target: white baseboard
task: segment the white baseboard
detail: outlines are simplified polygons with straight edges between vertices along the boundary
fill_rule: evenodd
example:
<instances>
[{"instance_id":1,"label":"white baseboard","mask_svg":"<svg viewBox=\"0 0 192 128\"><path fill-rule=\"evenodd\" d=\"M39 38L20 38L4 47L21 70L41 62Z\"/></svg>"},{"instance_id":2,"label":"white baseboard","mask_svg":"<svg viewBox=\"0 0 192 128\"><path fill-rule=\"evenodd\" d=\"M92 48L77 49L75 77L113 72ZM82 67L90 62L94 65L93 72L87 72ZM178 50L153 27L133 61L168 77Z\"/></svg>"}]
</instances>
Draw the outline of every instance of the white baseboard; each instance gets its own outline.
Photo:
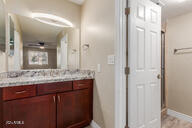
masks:
<instances>
[{"instance_id":1,"label":"white baseboard","mask_svg":"<svg viewBox=\"0 0 192 128\"><path fill-rule=\"evenodd\" d=\"M94 128L101 128L96 122L92 121L91 123L91 127Z\"/></svg>"},{"instance_id":2,"label":"white baseboard","mask_svg":"<svg viewBox=\"0 0 192 128\"><path fill-rule=\"evenodd\" d=\"M181 113L177 112L173 110L168 109L167 112L168 115L178 118L182 120L184 120L192 123L192 117L188 115Z\"/></svg>"}]
</instances>

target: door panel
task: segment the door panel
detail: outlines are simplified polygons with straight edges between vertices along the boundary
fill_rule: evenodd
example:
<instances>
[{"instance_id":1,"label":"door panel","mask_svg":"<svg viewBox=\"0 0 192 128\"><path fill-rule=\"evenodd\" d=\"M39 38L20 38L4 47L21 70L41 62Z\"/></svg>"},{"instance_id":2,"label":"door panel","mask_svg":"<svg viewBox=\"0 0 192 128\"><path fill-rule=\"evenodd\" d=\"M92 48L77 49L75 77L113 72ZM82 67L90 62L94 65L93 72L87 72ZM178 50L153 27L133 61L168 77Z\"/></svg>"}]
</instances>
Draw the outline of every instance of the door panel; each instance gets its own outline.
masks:
<instances>
[{"instance_id":1,"label":"door panel","mask_svg":"<svg viewBox=\"0 0 192 128\"><path fill-rule=\"evenodd\" d=\"M56 128L56 110L55 95L49 95L45 96L42 96L30 98L16 100L4 102L3 105L3 110L4 124L4 128Z\"/></svg>"},{"instance_id":2,"label":"door panel","mask_svg":"<svg viewBox=\"0 0 192 128\"><path fill-rule=\"evenodd\" d=\"M158 37L156 36L158 36L157 32L151 31L150 34L150 50L149 48L150 52L150 66L151 70L157 70L157 65L158 67L157 61L158 63L157 58L158 60L157 56L158 52L157 54L158 49L157 51L158 47L157 48L158 44L157 46L158 42Z\"/></svg>"},{"instance_id":3,"label":"door panel","mask_svg":"<svg viewBox=\"0 0 192 128\"><path fill-rule=\"evenodd\" d=\"M145 85L137 85L137 94L138 100L137 98L138 102L138 108L137 109L138 113L137 118L138 116L138 123L139 127L143 127L145 124L145 101L144 103L145 99Z\"/></svg>"},{"instance_id":4,"label":"door panel","mask_svg":"<svg viewBox=\"0 0 192 128\"><path fill-rule=\"evenodd\" d=\"M58 99L57 104L57 128L66 128L74 124L73 118L74 108L74 92L67 92L65 93L57 94Z\"/></svg>"},{"instance_id":5,"label":"door panel","mask_svg":"<svg viewBox=\"0 0 192 128\"><path fill-rule=\"evenodd\" d=\"M158 12L152 9L150 10L151 14L151 21L150 19L151 23L157 24L158 18Z\"/></svg>"},{"instance_id":6,"label":"door panel","mask_svg":"<svg viewBox=\"0 0 192 128\"><path fill-rule=\"evenodd\" d=\"M75 117L74 119L75 123L88 122L89 122L89 108L90 110L89 106L90 108L89 103L89 89L86 89L82 90L76 91L75 102L76 102L75 104L74 117Z\"/></svg>"},{"instance_id":7,"label":"door panel","mask_svg":"<svg viewBox=\"0 0 192 128\"><path fill-rule=\"evenodd\" d=\"M137 36L137 70L144 70L145 66L145 29L138 27L136 28L137 34L136 32Z\"/></svg>"},{"instance_id":8,"label":"door panel","mask_svg":"<svg viewBox=\"0 0 192 128\"><path fill-rule=\"evenodd\" d=\"M161 32L161 7L153 3L149 0L130 0L129 4L131 9L131 12L129 18L129 58L130 75L129 76L129 128L160 128L160 110L161 112L160 105L160 80L156 78L159 73L160 75L160 60L161 44L160 40Z\"/></svg>"},{"instance_id":9,"label":"door panel","mask_svg":"<svg viewBox=\"0 0 192 128\"><path fill-rule=\"evenodd\" d=\"M145 12L145 6L143 4L139 3L137 7L137 17L142 20L145 20L146 19L145 15L146 17Z\"/></svg>"},{"instance_id":10,"label":"door panel","mask_svg":"<svg viewBox=\"0 0 192 128\"><path fill-rule=\"evenodd\" d=\"M78 90L71 92L69 92L58 94L59 100L58 99L57 112L57 128L77 128L81 126L89 124L90 120L90 100L89 89L81 89L83 90Z\"/></svg>"}]
</instances>

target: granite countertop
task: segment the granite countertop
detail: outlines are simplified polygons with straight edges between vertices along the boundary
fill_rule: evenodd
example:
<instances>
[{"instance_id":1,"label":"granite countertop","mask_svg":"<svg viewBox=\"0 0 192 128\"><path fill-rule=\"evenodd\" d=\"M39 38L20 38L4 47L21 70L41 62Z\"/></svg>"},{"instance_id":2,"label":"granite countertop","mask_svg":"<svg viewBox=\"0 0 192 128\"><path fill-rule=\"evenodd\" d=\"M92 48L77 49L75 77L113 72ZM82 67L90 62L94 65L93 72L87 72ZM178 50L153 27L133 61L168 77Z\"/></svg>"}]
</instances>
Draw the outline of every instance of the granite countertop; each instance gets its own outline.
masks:
<instances>
[{"instance_id":1,"label":"granite countertop","mask_svg":"<svg viewBox=\"0 0 192 128\"><path fill-rule=\"evenodd\" d=\"M0 74L0 88L7 87L17 86L26 85L40 84L47 83L62 82L66 81L81 80L90 79L94 79L94 75L95 75L94 71L86 70L35 70L31 71L25 71L9 72L2 74Z\"/></svg>"}]
</instances>

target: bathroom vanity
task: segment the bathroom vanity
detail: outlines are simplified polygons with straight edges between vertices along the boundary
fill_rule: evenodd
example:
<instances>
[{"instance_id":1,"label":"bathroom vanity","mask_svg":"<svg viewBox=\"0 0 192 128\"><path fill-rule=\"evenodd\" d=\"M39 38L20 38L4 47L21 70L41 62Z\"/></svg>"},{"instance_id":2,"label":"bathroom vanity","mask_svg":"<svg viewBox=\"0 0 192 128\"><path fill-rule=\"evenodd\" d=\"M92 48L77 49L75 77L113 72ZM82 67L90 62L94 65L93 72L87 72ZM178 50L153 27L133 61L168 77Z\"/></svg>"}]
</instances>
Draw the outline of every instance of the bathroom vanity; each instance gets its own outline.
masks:
<instances>
[{"instance_id":1,"label":"bathroom vanity","mask_svg":"<svg viewBox=\"0 0 192 128\"><path fill-rule=\"evenodd\" d=\"M87 76L81 77L82 73L78 75L76 71L75 75L65 75L58 77L54 77L51 79L50 75L48 81L47 76L43 79L36 80L34 79L29 82L29 78L25 77L20 79L20 86L18 81L13 83L11 80L19 78L9 78L10 82L6 82L9 84L0 83L0 116L1 128L83 128L88 125L89 125L92 120L93 111L92 113L93 105L93 77ZM28 79L26 80L21 80L22 79Z\"/></svg>"},{"instance_id":2,"label":"bathroom vanity","mask_svg":"<svg viewBox=\"0 0 192 128\"><path fill-rule=\"evenodd\" d=\"M45 1L33 0L16 0L4 2L0 0L0 22L2 23L0 26L1 33L0 34L0 128L83 128L88 125L89 125L92 120L93 98L93 88L94 72L89 70L73 70L76 69L80 69L81 61L81 49L84 51L88 50L89 44L81 44L81 5L70 0L54 1L56 0L46 2L50 3L45 6ZM37 7L37 3L42 6ZM45 10L51 10L55 10L54 12ZM42 10L39 13L38 10Z\"/></svg>"}]
</instances>

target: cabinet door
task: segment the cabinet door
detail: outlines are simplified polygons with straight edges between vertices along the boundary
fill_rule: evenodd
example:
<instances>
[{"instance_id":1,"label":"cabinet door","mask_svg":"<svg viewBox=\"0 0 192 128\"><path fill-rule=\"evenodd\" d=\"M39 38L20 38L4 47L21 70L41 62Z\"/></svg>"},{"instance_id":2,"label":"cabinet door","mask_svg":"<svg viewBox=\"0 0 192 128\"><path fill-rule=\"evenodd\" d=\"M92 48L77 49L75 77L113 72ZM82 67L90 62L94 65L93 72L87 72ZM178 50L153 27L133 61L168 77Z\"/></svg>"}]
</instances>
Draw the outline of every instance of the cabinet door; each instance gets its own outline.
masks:
<instances>
[{"instance_id":1,"label":"cabinet door","mask_svg":"<svg viewBox=\"0 0 192 128\"><path fill-rule=\"evenodd\" d=\"M4 119L4 128L56 128L56 106L55 99L56 95L45 95L47 96L42 96L30 98L23 99L10 101L4 102L3 107L4 111L3 115Z\"/></svg>"},{"instance_id":2,"label":"cabinet door","mask_svg":"<svg viewBox=\"0 0 192 128\"><path fill-rule=\"evenodd\" d=\"M58 94L58 98L57 113L57 128L77 128L85 126L90 123L89 117L90 113L89 109L90 111L89 89L85 89L83 90L79 90L71 92L64 93Z\"/></svg>"}]
</instances>

